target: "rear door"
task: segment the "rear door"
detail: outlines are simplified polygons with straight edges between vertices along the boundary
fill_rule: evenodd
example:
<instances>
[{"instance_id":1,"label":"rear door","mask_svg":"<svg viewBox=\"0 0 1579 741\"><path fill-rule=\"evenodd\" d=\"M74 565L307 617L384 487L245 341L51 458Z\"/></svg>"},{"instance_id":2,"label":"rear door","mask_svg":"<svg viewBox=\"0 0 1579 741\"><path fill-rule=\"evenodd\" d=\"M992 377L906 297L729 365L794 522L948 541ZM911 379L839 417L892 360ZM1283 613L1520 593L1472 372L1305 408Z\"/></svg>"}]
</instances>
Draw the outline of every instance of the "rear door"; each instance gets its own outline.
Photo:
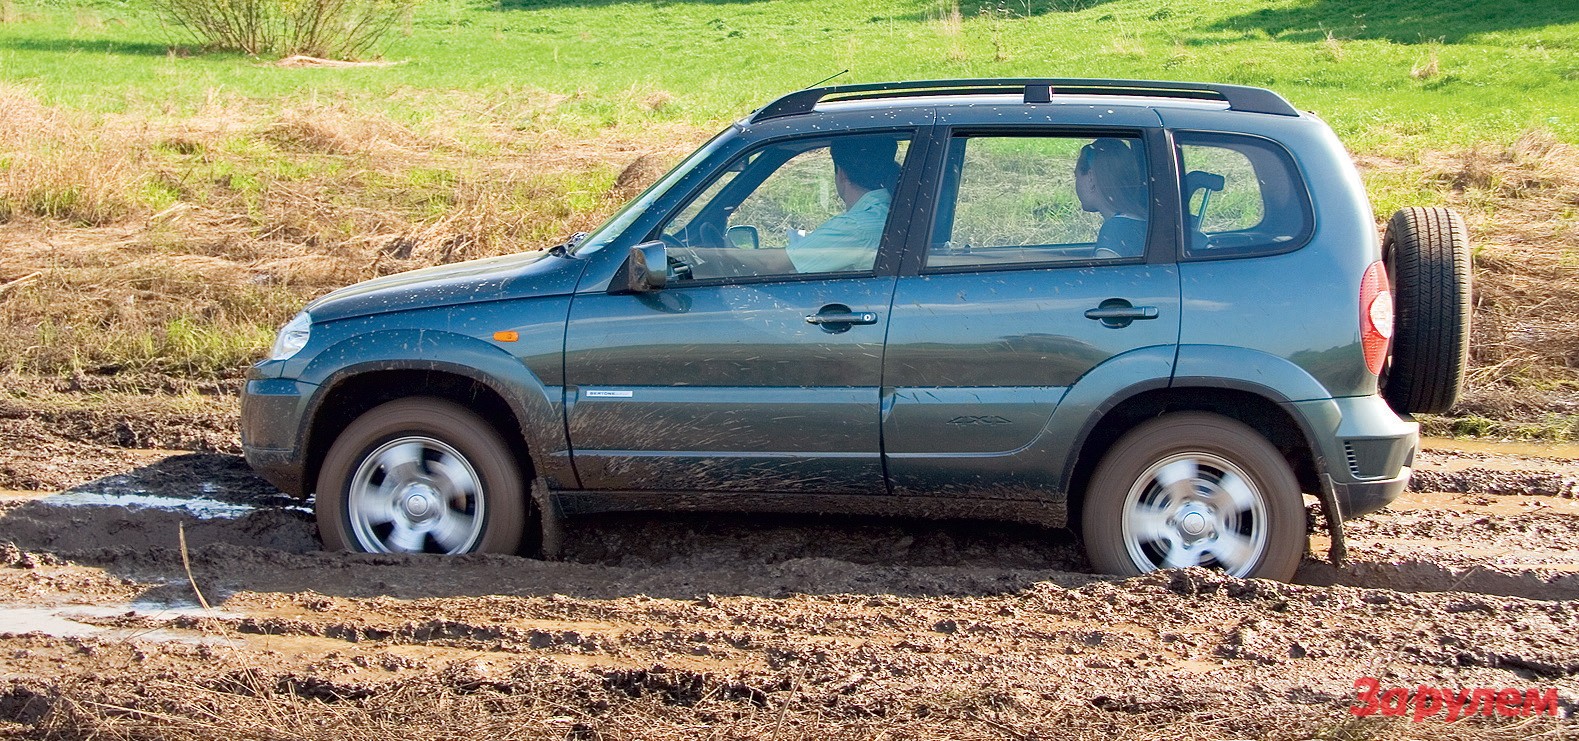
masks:
<instances>
[{"instance_id":1,"label":"rear door","mask_svg":"<svg viewBox=\"0 0 1579 741\"><path fill-rule=\"evenodd\" d=\"M1049 452L1072 441L1048 430L1048 422L1067 390L1095 367L1136 351L1162 360L1149 372L1168 377L1179 332L1179 281L1174 254L1178 222L1172 216L1171 159L1159 128L1047 128L983 129L959 127L940 131L935 162L942 174L927 204L930 228L915 235L895 295L884 364L884 436L888 471L894 493L1036 498L1057 484Z\"/></svg>"},{"instance_id":2,"label":"rear door","mask_svg":"<svg viewBox=\"0 0 1579 741\"><path fill-rule=\"evenodd\" d=\"M574 462L584 489L789 492L862 494L885 493L879 423L882 355L898 258L911 201L893 197L901 188L901 164L916 156L909 130L879 134L872 149L894 160L882 186L857 193L837 184L830 147L842 137L819 136L780 140L743 153L655 233L668 244L672 273L665 289L641 295L581 294L573 300L566 342L567 416ZM806 238L833 251L830 259L811 259L790 246ZM833 218L858 209L862 215L820 230ZM873 217L879 202L888 218Z\"/></svg>"}]
</instances>

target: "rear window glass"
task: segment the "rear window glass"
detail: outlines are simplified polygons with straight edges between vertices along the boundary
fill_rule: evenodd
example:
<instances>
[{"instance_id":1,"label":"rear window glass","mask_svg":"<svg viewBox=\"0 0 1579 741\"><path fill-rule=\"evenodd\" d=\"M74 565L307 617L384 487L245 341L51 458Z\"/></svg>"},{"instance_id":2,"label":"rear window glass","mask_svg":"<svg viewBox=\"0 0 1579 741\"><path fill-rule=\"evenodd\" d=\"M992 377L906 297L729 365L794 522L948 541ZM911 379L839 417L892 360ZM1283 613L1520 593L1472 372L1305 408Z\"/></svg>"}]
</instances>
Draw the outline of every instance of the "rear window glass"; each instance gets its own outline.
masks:
<instances>
[{"instance_id":1,"label":"rear window glass","mask_svg":"<svg viewBox=\"0 0 1579 741\"><path fill-rule=\"evenodd\" d=\"M1307 191L1292 160L1280 146L1263 139L1222 134L1182 133L1176 136L1182 176L1182 199L1187 237L1186 258L1238 257L1289 251L1302 245L1310 236L1312 221Z\"/></svg>"}]
</instances>

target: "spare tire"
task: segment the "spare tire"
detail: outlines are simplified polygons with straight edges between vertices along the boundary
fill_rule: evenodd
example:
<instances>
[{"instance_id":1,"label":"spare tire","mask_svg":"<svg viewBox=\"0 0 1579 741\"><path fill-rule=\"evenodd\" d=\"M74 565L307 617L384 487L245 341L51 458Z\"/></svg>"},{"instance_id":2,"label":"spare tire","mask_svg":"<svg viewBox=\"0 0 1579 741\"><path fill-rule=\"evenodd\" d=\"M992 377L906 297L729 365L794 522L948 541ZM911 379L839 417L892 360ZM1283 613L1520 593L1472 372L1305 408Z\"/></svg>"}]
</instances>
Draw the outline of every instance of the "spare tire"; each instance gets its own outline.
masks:
<instances>
[{"instance_id":1,"label":"spare tire","mask_svg":"<svg viewBox=\"0 0 1579 741\"><path fill-rule=\"evenodd\" d=\"M1471 269L1467 230L1461 217L1451 209L1411 207L1397 211L1389 221L1382 250L1396 310L1391 352L1379 378L1383 396L1396 411L1404 413L1444 413L1457 402L1468 361L1468 343L1471 313Z\"/></svg>"}]
</instances>

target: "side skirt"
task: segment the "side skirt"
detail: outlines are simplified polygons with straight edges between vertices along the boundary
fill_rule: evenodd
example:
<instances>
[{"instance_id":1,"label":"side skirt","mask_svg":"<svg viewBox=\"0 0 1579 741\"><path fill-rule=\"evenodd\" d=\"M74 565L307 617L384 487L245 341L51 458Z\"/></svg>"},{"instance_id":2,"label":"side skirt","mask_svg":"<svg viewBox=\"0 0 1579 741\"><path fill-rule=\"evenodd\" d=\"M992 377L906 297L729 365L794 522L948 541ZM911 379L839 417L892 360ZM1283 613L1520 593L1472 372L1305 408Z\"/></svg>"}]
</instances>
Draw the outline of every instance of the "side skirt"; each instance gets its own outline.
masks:
<instances>
[{"instance_id":1,"label":"side skirt","mask_svg":"<svg viewBox=\"0 0 1579 741\"><path fill-rule=\"evenodd\" d=\"M1003 521L1057 528L1068 526L1067 501L1025 501L880 495L856 495L759 492L589 491L557 490L550 493L560 513L567 515L618 512L658 511L760 513L782 513L906 517L930 519L973 519Z\"/></svg>"}]
</instances>

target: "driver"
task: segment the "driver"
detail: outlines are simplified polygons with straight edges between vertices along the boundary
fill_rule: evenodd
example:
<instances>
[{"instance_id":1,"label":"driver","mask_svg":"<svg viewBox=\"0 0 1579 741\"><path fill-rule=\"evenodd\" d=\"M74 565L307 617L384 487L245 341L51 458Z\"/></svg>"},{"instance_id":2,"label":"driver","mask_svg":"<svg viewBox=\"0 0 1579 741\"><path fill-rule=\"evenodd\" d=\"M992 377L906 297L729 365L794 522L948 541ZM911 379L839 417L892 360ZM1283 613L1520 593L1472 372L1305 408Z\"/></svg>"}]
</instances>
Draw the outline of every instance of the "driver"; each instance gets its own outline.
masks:
<instances>
[{"instance_id":1,"label":"driver","mask_svg":"<svg viewBox=\"0 0 1579 741\"><path fill-rule=\"evenodd\" d=\"M830 146L836 189L847 210L829 219L811 232L799 237L792 235L786 251L798 274L868 270L872 268L891 205L891 192L898 177L899 167L896 163L897 140L886 137L849 137L835 140Z\"/></svg>"}]
</instances>

